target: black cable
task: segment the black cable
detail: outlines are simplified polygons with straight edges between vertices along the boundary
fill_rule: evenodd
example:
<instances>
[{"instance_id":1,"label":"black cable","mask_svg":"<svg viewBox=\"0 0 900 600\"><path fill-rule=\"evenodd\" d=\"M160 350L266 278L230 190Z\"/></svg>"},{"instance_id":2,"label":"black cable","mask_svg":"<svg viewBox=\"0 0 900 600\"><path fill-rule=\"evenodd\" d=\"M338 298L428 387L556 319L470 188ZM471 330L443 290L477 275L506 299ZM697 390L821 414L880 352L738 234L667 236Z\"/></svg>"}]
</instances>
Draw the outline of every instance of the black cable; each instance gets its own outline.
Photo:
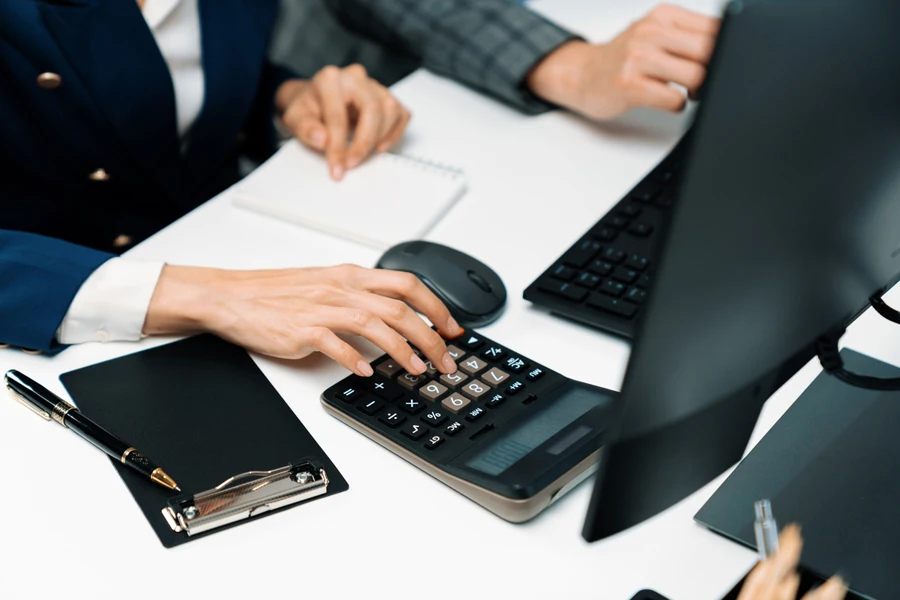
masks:
<instances>
[{"instance_id":1,"label":"black cable","mask_svg":"<svg viewBox=\"0 0 900 600\"><path fill-rule=\"evenodd\" d=\"M824 370L848 384L859 388L883 391L900 391L900 378L880 378L856 374L846 370L838 348L838 342L844 333L843 329L835 335L829 335L822 338L816 343L817 354ZM871 298L871 304L884 318L900 324L900 313L886 305L881 298L881 296Z\"/></svg>"}]
</instances>

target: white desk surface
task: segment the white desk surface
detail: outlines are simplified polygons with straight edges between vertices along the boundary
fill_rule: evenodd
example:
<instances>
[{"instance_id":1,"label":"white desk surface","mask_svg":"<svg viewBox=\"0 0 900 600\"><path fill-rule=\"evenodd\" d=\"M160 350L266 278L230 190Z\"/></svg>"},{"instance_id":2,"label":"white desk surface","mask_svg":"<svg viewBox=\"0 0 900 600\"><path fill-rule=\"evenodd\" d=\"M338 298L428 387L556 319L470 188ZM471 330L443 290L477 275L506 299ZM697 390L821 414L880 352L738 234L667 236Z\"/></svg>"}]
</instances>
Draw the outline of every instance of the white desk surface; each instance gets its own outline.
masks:
<instances>
[{"instance_id":1,"label":"white desk surface","mask_svg":"<svg viewBox=\"0 0 900 600\"><path fill-rule=\"evenodd\" d=\"M667 511L630 530L600 543L588 544L579 536L592 484L584 483L536 519L522 526L504 522L324 413L319 393L345 375L341 368L318 356L295 363L258 358L257 363L350 482L350 491L171 550L164 550L106 459L78 438L33 416L13 401L0 401L0 548L0 599L11 600L68 596L78 598L237 597L345 598L358 597L430 598L585 598L626 600L640 588L653 588L675 600L719 599L755 561L754 553L705 530L691 519L725 475ZM602 128L561 112L529 119L450 82L420 70L393 89L415 114L404 150L464 167L471 181L469 192L429 237L478 256L502 275L511 295L506 315L484 333L572 377L615 389L619 389L630 347L623 341L551 316L521 300L522 290L664 156L685 126L685 118L642 112ZM234 208L227 191L128 253L131 257L163 259L173 263L241 268L325 265L349 262L372 266L379 255L372 250ZM58 374L171 340L151 338L140 343L88 344L50 358L0 350L0 369L19 368L66 398ZM651 1L546 0L532 5L594 39L607 38L652 7ZM846 343L877 358L900 365L900 349L880 333L886 328L870 311L851 327ZM820 371L812 362L767 402L751 444L757 441ZM714 13L715 0L689 0L687 6ZM379 354L370 346L361 344L370 359Z\"/></svg>"}]
</instances>

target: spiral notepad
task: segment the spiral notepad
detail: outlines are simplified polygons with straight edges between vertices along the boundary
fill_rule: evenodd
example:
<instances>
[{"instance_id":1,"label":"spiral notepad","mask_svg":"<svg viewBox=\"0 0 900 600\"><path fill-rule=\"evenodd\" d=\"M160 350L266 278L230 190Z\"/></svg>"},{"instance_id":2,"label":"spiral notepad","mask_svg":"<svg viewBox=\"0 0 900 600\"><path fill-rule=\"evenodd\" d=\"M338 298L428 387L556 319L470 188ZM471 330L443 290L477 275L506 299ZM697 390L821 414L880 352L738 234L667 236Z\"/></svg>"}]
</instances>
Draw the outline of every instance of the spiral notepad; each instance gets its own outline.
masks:
<instances>
[{"instance_id":1,"label":"spiral notepad","mask_svg":"<svg viewBox=\"0 0 900 600\"><path fill-rule=\"evenodd\" d=\"M458 169L408 156L388 153L375 155L360 166L347 172L341 182L330 179L324 157L307 149L295 141L291 141L237 185L233 203L244 208L289 222L355 241L379 249L385 249L403 241L424 237L466 190L465 175Z\"/></svg>"}]
</instances>

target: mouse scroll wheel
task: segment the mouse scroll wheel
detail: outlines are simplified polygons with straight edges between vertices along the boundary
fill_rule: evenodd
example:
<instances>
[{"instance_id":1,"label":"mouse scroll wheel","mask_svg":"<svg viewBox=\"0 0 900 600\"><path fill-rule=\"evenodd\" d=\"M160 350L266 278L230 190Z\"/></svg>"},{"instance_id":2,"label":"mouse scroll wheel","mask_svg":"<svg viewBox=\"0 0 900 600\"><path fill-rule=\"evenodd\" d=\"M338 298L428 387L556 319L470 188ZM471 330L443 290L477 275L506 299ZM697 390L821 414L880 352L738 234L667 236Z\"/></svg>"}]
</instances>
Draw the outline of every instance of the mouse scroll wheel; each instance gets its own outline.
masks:
<instances>
[{"instance_id":1,"label":"mouse scroll wheel","mask_svg":"<svg viewBox=\"0 0 900 600\"><path fill-rule=\"evenodd\" d=\"M491 293L492 289L489 283L477 273L471 270L470 269L467 273L468 276L476 285L487 293Z\"/></svg>"}]
</instances>

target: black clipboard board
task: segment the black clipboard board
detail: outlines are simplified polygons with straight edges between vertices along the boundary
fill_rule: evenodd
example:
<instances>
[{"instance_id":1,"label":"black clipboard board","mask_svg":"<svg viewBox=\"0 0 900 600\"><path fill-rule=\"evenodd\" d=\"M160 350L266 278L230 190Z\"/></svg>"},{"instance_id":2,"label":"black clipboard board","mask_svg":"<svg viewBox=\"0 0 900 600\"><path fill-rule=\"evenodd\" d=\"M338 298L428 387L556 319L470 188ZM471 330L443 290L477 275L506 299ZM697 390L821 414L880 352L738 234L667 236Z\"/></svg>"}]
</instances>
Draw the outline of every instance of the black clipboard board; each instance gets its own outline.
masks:
<instances>
[{"instance_id":1,"label":"black clipboard board","mask_svg":"<svg viewBox=\"0 0 900 600\"><path fill-rule=\"evenodd\" d=\"M212 335L200 335L63 374L60 379L79 409L106 429L129 442L165 469L180 485L184 493L196 494L213 488L229 478L243 472L275 469L304 458L316 463L326 470L329 481L326 497L347 490L349 486L339 471L245 351ZM152 483L116 461L112 462L163 545L170 548L292 507L286 507L193 536L173 531L161 514L169 499L179 495Z\"/></svg>"}]
</instances>

